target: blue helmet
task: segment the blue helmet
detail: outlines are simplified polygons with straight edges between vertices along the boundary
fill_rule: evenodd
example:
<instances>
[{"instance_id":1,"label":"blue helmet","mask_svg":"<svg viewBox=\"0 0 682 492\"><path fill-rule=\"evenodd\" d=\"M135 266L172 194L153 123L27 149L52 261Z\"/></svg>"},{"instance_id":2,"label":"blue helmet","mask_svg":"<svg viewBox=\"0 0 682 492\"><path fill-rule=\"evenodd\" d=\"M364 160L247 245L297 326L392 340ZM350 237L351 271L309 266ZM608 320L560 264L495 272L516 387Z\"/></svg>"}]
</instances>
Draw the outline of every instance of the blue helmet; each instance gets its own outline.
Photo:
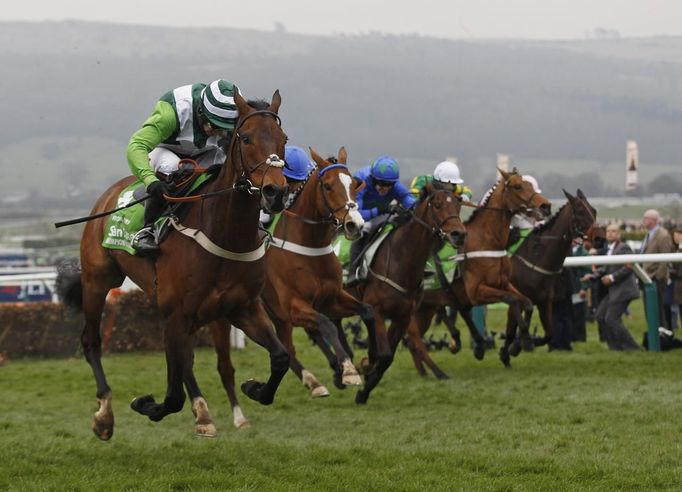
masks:
<instances>
[{"instance_id":1,"label":"blue helmet","mask_svg":"<svg viewBox=\"0 0 682 492\"><path fill-rule=\"evenodd\" d=\"M370 171L371 176L376 180L394 182L398 181L399 177L399 166L395 159L387 155L382 155L375 160L371 166Z\"/></svg>"},{"instance_id":2,"label":"blue helmet","mask_svg":"<svg viewBox=\"0 0 682 492\"><path fill-rule=\"evenodd\" d=\"M310 171L314 166L303 148L292 145L285 145L285 160L286 164L283 170L283 174L288 178L301 181L305 179Z\"/></svg>"}]
</instances>

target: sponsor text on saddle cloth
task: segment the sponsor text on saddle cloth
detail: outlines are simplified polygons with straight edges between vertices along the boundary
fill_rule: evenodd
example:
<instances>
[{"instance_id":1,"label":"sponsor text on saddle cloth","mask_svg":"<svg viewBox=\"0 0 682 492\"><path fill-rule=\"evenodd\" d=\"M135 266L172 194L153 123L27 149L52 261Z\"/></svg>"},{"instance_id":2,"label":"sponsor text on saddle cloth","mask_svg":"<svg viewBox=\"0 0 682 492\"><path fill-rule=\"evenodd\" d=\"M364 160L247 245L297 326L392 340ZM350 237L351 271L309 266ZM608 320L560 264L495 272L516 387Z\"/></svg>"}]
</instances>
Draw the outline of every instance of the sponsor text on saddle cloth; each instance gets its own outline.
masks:
<instances>
[{"instance_id":1,"label":"sponsor text on saddle cloth","mask_svg":"<svg viewBox=\"0 0 682 492\"><path fill-rule=\"evenodd\" d=\"M395 228L395 225L386 223L382 228L381 231L375 234L373 239L371 239L371 243L366 249L362 256L361 264L359 267L357 278L364 281L367 277L372 260L378 249L383 242ZM342 265L344 284L348 277L350 265L350 249L352 241L348 240L342 235L338 235L333 242L333 250L339 259Z\"/></svg>"},{"instance_id":2,"label":"sponsor text on saddle cloth","mask_svg":"<svg viewBox=\"0 0 682 492\"><path fill-rule=\"evenodd\" d=\"M132 255L137 254L131 245L132 237L142 228L144 221L144 205L140 203L121 210L111 215L104 230L102 246L109 249L123 250ZM118 198L117 207L122 207L134 200L143 197L145 193L145 188L141 181L137 181L122 190ZM213 177L210 173L203 173L195 180L187 194L190 194ZM159 231L168 220L168 216L163 215L155 222L155 230Z\"/></svg>"}]
</instances>

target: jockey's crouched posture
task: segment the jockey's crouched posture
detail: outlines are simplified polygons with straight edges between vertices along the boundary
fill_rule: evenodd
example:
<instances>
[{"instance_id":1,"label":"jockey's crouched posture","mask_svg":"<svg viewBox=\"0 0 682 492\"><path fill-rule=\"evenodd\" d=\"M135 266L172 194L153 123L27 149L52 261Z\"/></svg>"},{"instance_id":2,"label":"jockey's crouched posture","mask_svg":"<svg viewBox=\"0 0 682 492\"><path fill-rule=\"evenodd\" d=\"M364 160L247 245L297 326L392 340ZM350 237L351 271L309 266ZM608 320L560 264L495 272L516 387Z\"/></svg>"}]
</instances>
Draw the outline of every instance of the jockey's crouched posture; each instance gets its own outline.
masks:
<instances>
[{"instance_id":1,"label":"jockey's crouched posture","mask_svg":"<svg viewBox=\"0 0 682 492\"><path fill-rule=\"evenodd\" d=\"M464 201L470 202L472 199L472 192L470 188L465 185L460 173L460 169L456 163L449 161L442 161L435 168L432 175L426 175L416 176L412 181L410 188L411 193L418 198L422 188L428 183L432 183L434 188L447 190L453 192L454 195L460 197Z\"/></svg>"},{"instance_id":2,"label":"jockey's crouched posture","mask_svg":"<svg viewBox=\"0 0 682 492\"><path fill-rule=\"evenodd\" d=\"M368 237L372 236L375 230L386 221L391 210L391 203L394 199L405 209L412 208L417 200L411 195L409 190L398 180L400 176L398 163L391 157L387 155L381 155L372 164L359 170L354 176L364 182L365 186L357 193L356 198L360 213L365 221L360 239L352 243L350 254L350 270L347 282L349 286L357 283L358 259L366 243Z\"/></svg>"},{"instance_id":3,"label":"jockey's crouched posture","mask_svg":"<svg viewBox=\"0 0 682 492\"><path fill-rule=\"evenodd\" d=\"M133 238L132 245L139 255L158 254L159 248L152 225L165 206L164 194L171 195L170 187L166 180L168 175L177 170L181 158L192 158L205 168L215 164L223 164L226 158L224 147L229 143L228 132L234 129L239 114L234 101L234 94L240 90L231 82L220 79L208 85L201 83L179 87L163 95L141 128L132 135L127 150L127 158L132 173L143 182L150 197L145 203L144 226Z\"/></svg>"}]
</instances>

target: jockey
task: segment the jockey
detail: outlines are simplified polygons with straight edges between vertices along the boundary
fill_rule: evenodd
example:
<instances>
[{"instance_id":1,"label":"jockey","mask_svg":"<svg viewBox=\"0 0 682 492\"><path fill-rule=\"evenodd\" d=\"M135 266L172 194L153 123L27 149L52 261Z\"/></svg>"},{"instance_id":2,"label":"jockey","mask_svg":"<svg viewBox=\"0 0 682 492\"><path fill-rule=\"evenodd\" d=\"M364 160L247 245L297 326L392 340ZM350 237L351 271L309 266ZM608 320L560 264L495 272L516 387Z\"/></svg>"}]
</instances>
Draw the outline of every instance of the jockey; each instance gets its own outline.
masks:
<instances>
[{"instance_id":1,"label":"jockey","mask_svg":"<svg viewBox=\"0 0 682 492\"><path fill-rule=\"evenodd\" d=\"M231 82L219 78L208 85L201 83L182 86L166 93L162 96L141 128L132 135L127 150L128 163L132 172L146 187L149 197L145 204L144 227L133 237L132 246L140 254L155 254L160 250L152 226L165 205L164 195L171 195L171 190L167 180L168 175L177 170L181 158L192 158L205 167L224 163L226 156L224 148L229 143L230 131L234 129L238 118L238 111L234 101L234 94L240 90Z\"/></svg>"},{"instance_id":2,"label":"jockey","mask_svg":"<svg viewBox=\"0 0 682 492\"><path fill-rule=\"evenodd\" d=\"M512 218L510 225L510 234L508 242L508 249L513 248L514 252L517 249L534 228L541 223L523 214L515 214ZM534 191L538 194L542 192L536 179L530 175L521 175L524 181L531 183Z\"/></svg>"},{"instance_id":3,"label":"jockey","mask_svg":"<svg viewBox=\"0 0 682 492\"><path fill-rule=\"evenodd\" d=\"M447 160L439 163L434 170L433 175L424 175L416 176L412 181L410 188L411 193L417 198L421 190L427 183L431 182L436 189L446 189L451 191L457 196L461 197L463 201L472 201L472 192L470 188L462 183L464 182L460 174L460 169L456 163Z\"/></svg>"},{"instance_id":4,"label":"jockey","mask_svg":"<svg viewBox=\"0 0 682 492\"><path fill-rule=\"evenodd\" d=\"M285 208L289 207L298 194L299 189L308 177L311 171L315 168L315 164L311 161L304 149L298 146L290 145L285 145L285 164L283 172L289 186L290 192ZM261 210L260 215L260 221L266 229L273 219L272 215Z\"/></svg>"},{"instance_id":5,"label":"jockey","mask_svg":"<svg viewBox=\"0 0 682 492\"><path fill-rule=\"evenodd\" d=\"M375 230L386 221L393 207L390 203L395 199L404 209L411 209L417 201L399 180L399 166L396 160L387 155L381 155L370 165L359 170L354 176L365 183L365 187L357 193L356 198L360 213L365 222L361 237L352 244L350 253L351 259L351 269L347 284L351 285L357 282L357 261L368 237L372 236Z\"/></svg>"}]
</instances>

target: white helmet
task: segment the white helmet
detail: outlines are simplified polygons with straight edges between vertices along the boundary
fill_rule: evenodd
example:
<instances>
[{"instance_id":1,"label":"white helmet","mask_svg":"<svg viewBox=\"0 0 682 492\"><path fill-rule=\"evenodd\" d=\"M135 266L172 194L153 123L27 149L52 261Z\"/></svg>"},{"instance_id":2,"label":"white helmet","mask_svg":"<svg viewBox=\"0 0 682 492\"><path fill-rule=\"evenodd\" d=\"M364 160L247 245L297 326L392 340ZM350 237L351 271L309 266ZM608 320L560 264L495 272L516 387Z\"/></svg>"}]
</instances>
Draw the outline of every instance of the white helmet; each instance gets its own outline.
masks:
<instances>
[{"instance_id":1,"label":"white helmet","mask_svg":"<svg viewBox=\"0 0 682 492\"><path fill-rule=\"evenodd\" d=\"M433 178L436 180L444 183L459 184L463 183L463 180L460 176L460 171L458 165L450 161L443 161L437 165L433 173Z\"/></svg>"},{"instance_id":2,"label":"white helmet","mask_svg":"<svg viewBox=\"0 0 682 492\"><path fill-rule=\"evenodd\" d=\"M532 176L530 175L522 175L522 179L525 181L530 183L536 193L541 193L542 191L539 187L537 180Z\"/></svg>"}]
</instances>

